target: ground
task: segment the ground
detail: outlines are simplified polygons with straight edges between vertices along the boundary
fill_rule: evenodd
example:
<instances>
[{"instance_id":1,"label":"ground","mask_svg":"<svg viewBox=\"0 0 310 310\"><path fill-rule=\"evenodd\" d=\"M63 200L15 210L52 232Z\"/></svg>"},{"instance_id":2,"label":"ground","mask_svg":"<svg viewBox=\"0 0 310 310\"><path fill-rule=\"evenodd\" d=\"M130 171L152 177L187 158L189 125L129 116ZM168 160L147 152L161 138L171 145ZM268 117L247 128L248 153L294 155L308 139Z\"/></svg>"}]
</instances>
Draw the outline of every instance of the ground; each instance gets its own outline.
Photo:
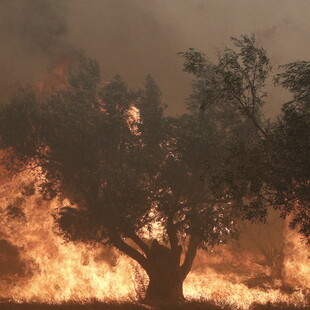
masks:
<instances>
[{"instance_id":1,"label":"ground","mask_svg":"<svg viewBox=\"0 0 310 310\"><path fill-rule=\"evenodd\" d=\"M187 302L180 305L152 308L142 305L131 303L103 303L97 302L86 304L68 303L59 305L55 305L35 303L24 303L0 302L0 310L235 310L235 309L225 305L221 306L217 306L209 302ZM309 310L309 307L296 307L292 305L282 304L271 304L267 305L255 305L249 310Z\"/></svg>"}]
</instances>

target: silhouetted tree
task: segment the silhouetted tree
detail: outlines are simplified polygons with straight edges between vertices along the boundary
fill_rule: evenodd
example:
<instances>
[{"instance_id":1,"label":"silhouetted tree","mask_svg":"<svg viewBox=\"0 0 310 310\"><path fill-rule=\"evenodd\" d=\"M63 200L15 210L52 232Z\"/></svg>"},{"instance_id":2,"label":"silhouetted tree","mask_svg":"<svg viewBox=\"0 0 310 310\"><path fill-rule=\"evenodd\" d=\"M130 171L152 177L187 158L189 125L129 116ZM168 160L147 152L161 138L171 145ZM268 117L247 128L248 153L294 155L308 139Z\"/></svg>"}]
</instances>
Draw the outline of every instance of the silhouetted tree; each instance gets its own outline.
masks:
<instances>
[{"instance_id":1,"label":"silhouetted tree","mask_svg":"<svg viewBox=\"0 0 310 310\"><path fill-rule=\"evenodd\" d=\"M234 233L233 198L210 188L210 178L202 177L202 166L217 167L219 159L218 154L225 151L225 143L235 132L227 129L225 133L216 124L216 117L212 114L202 117L197 113L180 117L165 117L159 88L150 76L146 78L144 89L131 92L119 75L108 83L102 83L98 66L93 60L83 60L70 76L67 87L57 91L43 100L39 100L34 91L21 90L12 102L1 109L1 143L3 148L9 146L13 161L18 159L22 166L39 167L42 174L41 190L46 200L56 197L70 201L59 212L57 220L65 238L74 241L97 242L103 245L112 245L138 262L148 275L150 280L146 298L150 302L175 302L183 298L182 283L190 271L198 247L222 243ZM156 235L155 222L160 223L161 233ZM148 230L152 236L148 237L143 229Z\"/></svg>"},{"instance_id":2,"label":"silhouetted tree","mask_svg":"<svg viewBox=\"0 0 310 310\"><path fill-rule=\"evenodd\" d=\"M278 211L270 210L265 223L258 223L242 222L239 230L240 234L240 238L237 242L239 248L234 250L241 252L243 251L247 254L252 252L252 257L251 262L258 266L267 267L270 274L266 277L257 277L253 279L250 279L249 283L256 284L262 284L278 279L283 281L285 277L284 264L285 252L284 254L285 244L285 221L279 217Z\"/></svg>"},{"instance_id":3,"label":"silhouetted tree","mask_svg":"<svg viewBox=\"0 0 310 310\"><path fill-rule=\"evenodd\" d=\"M73 69L67 86L44 99L38 99L34 91L22 90L11 103L1 108L0 131L1 145L13 154L11 164L18 159L21 164L39 167L42 174L41 191L46 199L65 198L70 202L60 210L57 220L65 239L112 245L138 262L148 275L150 280L146 298L151 302L176 302L183 298L182 283L191 269L197 249L223 243L235 234L235 218L242 216L244 204L247 218L264 218L266 211L266 187L269 183L270 160L263 160L272 134L263 123L260 109L265 95L263 88L270 69L269 61L264 50L254 46L254 37L243 36L240 40L233 39L238 50L226 49L220 57L217 65L210 64L201 53L191 50L183 54L185 58L185 70L195 74L194 91L189 100L190 113L177 117L165 117L159 88L151 77L147 76L143 90L130 91L119 75L108 83L102 83L99 68L95 61L84 59L77 68Z\"/></svg>"},{"instance_id":4,"label":"silhouetted tree","mask_svg":"<svg viewBox=\"0 0 310 310\"><path fill-rule=\"evenodd\" d=\"M275 147L268 146L270 163L269 161L270 172L273 177L268 184L270 188L275 194L273 197L272 203L280 206L283 216L290 215L291 219L290 227L298 229L308 242L310 242L310 62L301 61L292 63L282 66L283 72L277 75L276 82L289 90L293 98L289 101L283 104L281 115L271 128L271 132L272 138L269 140L274 143Z\"/></svg>"},{"instance_id":5,"label":"silhouetted tree","mask_svg":"<svg viewBox=\"0 0 310 310\"><path fill-rule=\"evenodd\" d=\"M268 206L281 210L282 217L291 215L291 227L299 227L299 231L309 240L310 233L309 214L309 182L310 178L309 173L309 131L310 118L309 109L309 62L296 62L283 66L284 72L277 75L276 81L289 90L293 96L293 100L283 104L282 113L275 122L264 121L261 110L266 95L265 84L271 69L269 60L264 49L256 47L254 34L251 36L242 36L241 39L231 38L238 51L227 48L220 54L216 65L209 62L204 54L193 49L180 54L185 58L184 71L192 73L196 78L192 100L204 113L215 106L229 106L240 112L255 127L257 134L246 140L241 139L231 144L230 153L223 162L220 175L227 175L222 180L223 187L233 189L234 193L240 192L246 211L245 218L253 220L265 220ZM245 123L246 128L251 125Z\"/></svg>"}]
</instances>

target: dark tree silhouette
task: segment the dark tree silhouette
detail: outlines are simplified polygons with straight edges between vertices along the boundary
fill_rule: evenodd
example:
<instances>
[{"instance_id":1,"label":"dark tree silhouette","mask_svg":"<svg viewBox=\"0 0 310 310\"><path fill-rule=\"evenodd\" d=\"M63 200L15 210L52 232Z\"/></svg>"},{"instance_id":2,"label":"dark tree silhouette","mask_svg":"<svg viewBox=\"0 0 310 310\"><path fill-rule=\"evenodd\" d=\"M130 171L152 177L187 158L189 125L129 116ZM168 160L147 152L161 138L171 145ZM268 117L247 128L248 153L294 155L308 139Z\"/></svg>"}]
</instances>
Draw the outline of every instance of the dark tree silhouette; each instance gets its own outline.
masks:
<instances>
[{"instance_id":1,"label":"dark tree silhouette","mask_svg":"<svg viewBox=\"0 0 310 310\"><path fill-rule=\"evenodd\" d=\"M198 79L194 85L194 92L189 100L190 113L177 117L165 117L159 88L151 77L147 76L143 90L131 91L118 75L108 83L102 83L99 68L95 61L83 59L77 68L72 69L67 87L57 90L45 98L38 98L33 90L21 90L11 103L1 107L0 120L1 147L6 149L8 154L13 154L7 165L12 169L24 166L39 167L42 174L41 191L46 199L57 197L70 202L59 211L57 221L65 238L72 241L94 242L112 245L138 262L148 275L150 280L146 295L147 301L161 303L176 302L183 299L182 285L193 264L197 249L223 243L235 234L235 218L242 216L241 206L248 202L247 214L261 215L264 205L262 201L264 168L261 158L261 144L270 135L262 125L260 109L264 94L262 90L269 68L269 62L264 50L254 47L254 38L243 37L235 42L239 52L226 49L218 65L210 65L202 55L192 50L185 54L185 70L195 73ZM154 225L158 221L161 226L161 234L155 234ZM147 237L142 229L147 229L151 236Z\"/></svg>"},{"instance_id":2,"label":"dark tree silhouette","mask_svg":"<svg viewBox=\"0 0 310 310\"><path fill-rule=\"evenodd\" d=\"M264 49L256 47L254 34L251 36L242 36L241 39L232 38L234 45L240 49L236 51L227 47L220 55L216 64L210 63L204 54L192 49L180 54L185 58L184 71L194 74L197 79L195 83L197 89L192 96L194 103L199 105L202 113L211 107L229 103L247 119L257 129L257 135L244 143L237 142L232 146L230 154L222 168L222 172L227 176L223 186L238 189L245 193L248 187L247 199L242 202L246 207L246 218L253 220L265 220L268 206L281 210L281 217L291 216L291 228L298 227L300 233L309 241L310 232L309 181L310 161L309 146L310 120L309 105L310 69L309 62L301 61L292 63L282 66L282 72L276 76L276 82L290 91L293 97L291 101L283 104L281 115L274 122L263 120L261 108L267 95L265 88L265 84L271 69L269 60Z\"/></svg>"},{"instance_id":3,"label":"dark tree silhouette","mask_svg":"<svg viewBox=\"0 0 310 310\"><path fill-rule=\"evenodd\" d=\"M268 145L271 150L269 157L270 159L271 175L275 176L269 183L271 190L276 193L272 202L280 206L283 216L290 215L291 219L290 228L297 228L309 243L310 241L310 62L302 61L292 63L282 66L283 72L277 75L276 82L280 84L291 92L293 99L283 104L281 115L271 130L272 138L276 147L272 148Z\"/></svg>"},{"instance_id":4,"label":"dark tree silhouette","mask_svg":"<svg viewBox=\"0 0 310 310\"><path fill-rule=\"evenodd\" d=\"M219 193L213 188L209 188L211 178L202 177L202 165L211 170L220 164L220 154L225 152L225 142L236 133L230 130L223 131L215 125L217 121L215 115L201 117L199 113L177 117L165 117L159 88L150 76L146 78L144 89L131 92L118 75L108 83L102 83L98 66L93 60L84 60L72 72L66 89L56 90L47 98L39 100L34 91L22 90L11 103L1 109L1 144L12 155L11 170L19 159L18 169L25 167L40 167L42 175L41 190L46 199L58 198L70 201L58 214L57 221L65 238L72 241L95 242L112 245L138 262L148 275L150 280L146 298L150 302L175 302L183 298L182 283L190 271L198 247L222 243L234 234L234 198ZM152 236L153 222L160 222L162 229L161 236ZM142 233L143 228L150 230L151 238Z\"/></svg>"}]
</instances>

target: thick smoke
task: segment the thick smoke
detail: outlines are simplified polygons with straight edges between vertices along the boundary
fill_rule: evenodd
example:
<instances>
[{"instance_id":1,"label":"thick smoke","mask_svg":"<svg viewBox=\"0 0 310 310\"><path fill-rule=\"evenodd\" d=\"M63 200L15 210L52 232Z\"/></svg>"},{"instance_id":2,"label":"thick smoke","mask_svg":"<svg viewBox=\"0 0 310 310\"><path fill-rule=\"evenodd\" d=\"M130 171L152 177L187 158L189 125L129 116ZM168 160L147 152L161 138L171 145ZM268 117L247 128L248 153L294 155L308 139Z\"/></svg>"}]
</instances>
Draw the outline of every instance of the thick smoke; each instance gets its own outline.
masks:
<instances>
[{"instance_id":1,"label":"thick smoke","mask_svg":"<svg viewBox=\"0 0 310 310\"><path fill-rule=\"evenodd\" d=\"M160 85L170 113L179 113L184 111L184 99L190 91L190 78L182 72L182 61L176 53L192 47L205 51L211 60L215 59L217 50L229 44L229 37L244 34L256 33L258 41L267 49L276 70L278 65L299 59L307 58L310 39L308 14L310 7L310 2L306 0L295 1L281 0L270 1L266 0L256 1L168 0L145 1L135 0L9 0L0 0L0 38L1 42L0 61L0 88L2 92L20 82L30 82L47 72L59 59L73 55L82 49L88 56L96 58L102 67L104 78L110 78L117 73L121 74L130 85L136 87L140 86L146 74L151 73ZM284 98L279 97L280 91L272 91L268 111L275 114Z\"/></svg>"},{"instance_id":2,"label":"thick smoke","mask_svg":"<svg viewBox=\"0 0 310 310\"><path fill-rule=\"evenodd\" d=\"M68 30L66 19L67 5L62 1L56 0L52 1L48 0L0 0L0 37L1 41L0 60L0 89L2 97L9 91L14 91L17 85L34 82L33 81L48 70L51 65L75 51L66 39Z\"/></svg>"}]
</instances>

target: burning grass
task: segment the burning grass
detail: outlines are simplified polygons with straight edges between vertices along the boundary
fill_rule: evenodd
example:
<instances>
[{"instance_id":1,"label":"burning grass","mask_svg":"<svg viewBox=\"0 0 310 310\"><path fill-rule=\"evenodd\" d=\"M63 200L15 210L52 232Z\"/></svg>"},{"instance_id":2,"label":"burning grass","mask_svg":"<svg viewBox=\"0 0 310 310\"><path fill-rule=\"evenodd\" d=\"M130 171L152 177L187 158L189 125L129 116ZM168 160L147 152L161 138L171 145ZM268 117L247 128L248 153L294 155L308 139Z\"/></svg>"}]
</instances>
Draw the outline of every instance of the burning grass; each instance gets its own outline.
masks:
<instances>
[{"instance_id":1,"label":"burning grass","mask_svg":"<svg viewBox=\"0 0 310 310\"><path fill-rule=\"evenodd\" d=\"M147 310L145 309L152 310L236 310L237 308L227 305L224 303L221 305L217 305L212 302L202 301L189 301L178 305L174 305L157 307L150 307L145 305L133 303L116 303L118 302L110 303L95 302L87 303L73 303L69 302L60 304L32 303L23 303L1 302L0 307L1 310ZM304 306L299 306L283 303L278 303L272 304L270 303L265 305L257 304L252 305L249 309L252 310L306 310L310 307Z\"/></svg>"},{"instance_id":2,"label":"burning grass","mask_svg":"<svg viewBox=\"0 0 310 310\"><path fill-rule=\"evenodd\" d=\"M10 265L4 265L5 261L12 261L12 257L16 258L15 265L20 265L20 270L11 269L11 274L2 274L0 295L4 300L0 305L0 309L29 309L34 310L57 309L129 309L149 309L134 302L142 299L146 289L146 283L145 274L140 272L130 259L110 249L94 248L80 244L64 243L62 238L56 233L53 218L51 214L57 206L57 201L45 202L38 194L30 193L21 194L26 186L30 181L25 177L16 180L12 183L5 183L0 187L2 195L1 204L3 235L7 241L1 241L7 252L13 252L11 256L2 259L2 264L8 270ZM249 287L245 280L254 275L231 270L234 262L230 256L222 251L213 255L199 251L196 260L196 264L184 283L184 295L189 301L181 305L175 306L169 306L168 310L179 309L228 309L251 309L255 310L280 309L306 309L309 265L307 260L308 252L299 245L299 237L288 231L286 236L289 240L284 264L287 284L295 289L290 292L283 290L283 284L276 285L268 283L264 287L260 286ZM225 253L228 263L224 266L222 260ZM217 269L221 265L225 271Z\"/></svg>"}]
</instances>

